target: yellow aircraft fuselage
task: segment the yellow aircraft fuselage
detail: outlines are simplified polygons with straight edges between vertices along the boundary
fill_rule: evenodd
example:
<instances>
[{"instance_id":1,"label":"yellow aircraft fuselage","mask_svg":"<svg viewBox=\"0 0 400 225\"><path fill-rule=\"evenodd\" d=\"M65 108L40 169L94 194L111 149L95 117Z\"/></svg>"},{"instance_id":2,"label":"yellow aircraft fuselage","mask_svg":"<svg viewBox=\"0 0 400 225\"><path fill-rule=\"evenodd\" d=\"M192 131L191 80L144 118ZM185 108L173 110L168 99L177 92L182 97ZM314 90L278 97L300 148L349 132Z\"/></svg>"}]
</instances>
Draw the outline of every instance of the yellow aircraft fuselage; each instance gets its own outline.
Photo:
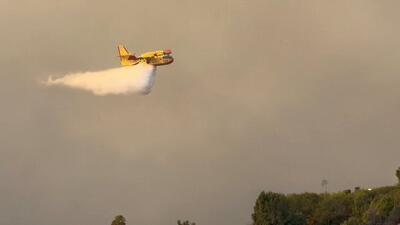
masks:
<instances>
[{"instance_id":1,"label":"yellow aircraft fuselage","mask_svg":"<svg viewBox=\"0 0 400 225\"><path fill-rule=\"evenodd\" d=\"M118 48L120 60L122 66L132 66L137 64L141 62L149 64L156 66L166 65L171 64L174 60L172 56L171 57L172 51L170 50L161 50L149 52L144 53L137 57L133 54L129 53L127 49L123 46L119 44Z\"/></svg>"}]
</instances>

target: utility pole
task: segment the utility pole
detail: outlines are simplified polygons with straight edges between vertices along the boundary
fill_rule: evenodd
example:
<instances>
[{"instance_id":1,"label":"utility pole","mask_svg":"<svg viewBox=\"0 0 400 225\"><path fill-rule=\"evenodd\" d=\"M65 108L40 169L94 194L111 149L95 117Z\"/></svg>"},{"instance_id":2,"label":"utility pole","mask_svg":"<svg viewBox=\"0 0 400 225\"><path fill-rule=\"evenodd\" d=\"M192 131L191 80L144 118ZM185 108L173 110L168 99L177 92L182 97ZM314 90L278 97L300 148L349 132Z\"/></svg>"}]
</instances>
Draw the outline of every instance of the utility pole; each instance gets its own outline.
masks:
<instances>
[{"instance_id":1,"label":"utility pole","mask_svg":"<svg viewBox=\"0 0 400 225\"><path fill-rule=\"evenodd\" d=\"M324 179L321 181L321 185L324 190L324 193L327 194L328 190L328 180Z\"/></svg>"}]
</instances>

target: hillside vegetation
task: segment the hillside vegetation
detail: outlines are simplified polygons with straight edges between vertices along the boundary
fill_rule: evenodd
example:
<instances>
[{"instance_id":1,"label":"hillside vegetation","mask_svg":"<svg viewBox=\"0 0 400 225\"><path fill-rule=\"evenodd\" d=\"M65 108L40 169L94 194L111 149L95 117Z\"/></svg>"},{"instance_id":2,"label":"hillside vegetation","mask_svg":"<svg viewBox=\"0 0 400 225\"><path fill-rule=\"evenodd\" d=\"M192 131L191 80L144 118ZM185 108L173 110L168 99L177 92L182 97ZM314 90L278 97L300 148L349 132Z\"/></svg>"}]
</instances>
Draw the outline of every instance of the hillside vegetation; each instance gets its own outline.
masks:
<instances>
[{"instance_id":1,"label":"hillside vegetation","mask_svg":"<svg viewBox=\"0 0 400 225\"><path fill-rule=\"evenodd\" d=\"M253 225L396 225L400 224L400 185L395 185L368 190L357 188L353 191L347 190L342 192L318 194L313 193L293 194L286 195L278 193L268 192L262 192L257 199L252 216L253 221ZM396 176L400 179L400 167L396 172Z\"/></svg>"}]
</instances>

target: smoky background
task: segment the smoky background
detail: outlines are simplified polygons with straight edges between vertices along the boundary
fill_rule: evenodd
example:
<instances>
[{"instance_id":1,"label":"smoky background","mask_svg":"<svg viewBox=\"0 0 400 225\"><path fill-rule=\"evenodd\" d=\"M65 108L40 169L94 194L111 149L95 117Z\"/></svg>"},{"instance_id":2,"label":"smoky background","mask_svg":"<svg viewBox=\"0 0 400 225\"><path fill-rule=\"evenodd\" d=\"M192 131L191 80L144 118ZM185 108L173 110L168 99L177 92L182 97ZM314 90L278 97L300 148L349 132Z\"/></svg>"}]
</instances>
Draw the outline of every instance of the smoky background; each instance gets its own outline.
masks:
<instances>
[{"instance_id":1,"label":"smoky background","mask_svg":"<svg viewBox=\"0 0 400 225\"><path fill-rule=\"evenodd\" d=\"M124 214L130 224L158 225L175 224L177 219L189 219L200 224L248 224L254 202L261 189L287 193L310 191L321 192L321 179L329 180L329 191L338 191L356 186L371 187L395 183L394 171L399 164L399 70L398 1L258 1L229 0L213 1L103 1L81 0L62 1L0 0L0 7L0 78L0 224L109 224L116 214ZM100 70L119 66L116 45L121 43L138 53L150 50L170 48L174 51L175 64L158 68L156 86L149 96L111 96L99 97L76 90L47 88L37 83L53 74Z\"/></svg>"}]
</instances>

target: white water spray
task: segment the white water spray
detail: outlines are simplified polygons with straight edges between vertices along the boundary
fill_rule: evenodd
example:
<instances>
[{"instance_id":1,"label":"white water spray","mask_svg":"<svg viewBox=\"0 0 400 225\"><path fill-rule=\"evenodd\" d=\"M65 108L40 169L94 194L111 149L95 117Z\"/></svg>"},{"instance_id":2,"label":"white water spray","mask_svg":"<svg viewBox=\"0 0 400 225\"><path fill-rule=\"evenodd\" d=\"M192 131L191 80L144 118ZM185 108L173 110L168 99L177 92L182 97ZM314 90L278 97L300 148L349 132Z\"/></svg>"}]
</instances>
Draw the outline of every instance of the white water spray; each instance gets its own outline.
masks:
<instances>
[{"instance_id":1,"label":"white water spray","mask_svg":"<svg viewBox=\"0 0 400 225\"><path fill-rule=\"evenodd\" d=\"M45 83L49 86L59 85L89 91L96 95L102 96L106 95L131 94L137 93L138 94L149 94L151 91L155 81L155 77L156 67L145 63L141 63L134 66L123 67L94 72L88 72L68 74L63 77L53 80L50 76Z\"/></svg>"}]
</instances>

